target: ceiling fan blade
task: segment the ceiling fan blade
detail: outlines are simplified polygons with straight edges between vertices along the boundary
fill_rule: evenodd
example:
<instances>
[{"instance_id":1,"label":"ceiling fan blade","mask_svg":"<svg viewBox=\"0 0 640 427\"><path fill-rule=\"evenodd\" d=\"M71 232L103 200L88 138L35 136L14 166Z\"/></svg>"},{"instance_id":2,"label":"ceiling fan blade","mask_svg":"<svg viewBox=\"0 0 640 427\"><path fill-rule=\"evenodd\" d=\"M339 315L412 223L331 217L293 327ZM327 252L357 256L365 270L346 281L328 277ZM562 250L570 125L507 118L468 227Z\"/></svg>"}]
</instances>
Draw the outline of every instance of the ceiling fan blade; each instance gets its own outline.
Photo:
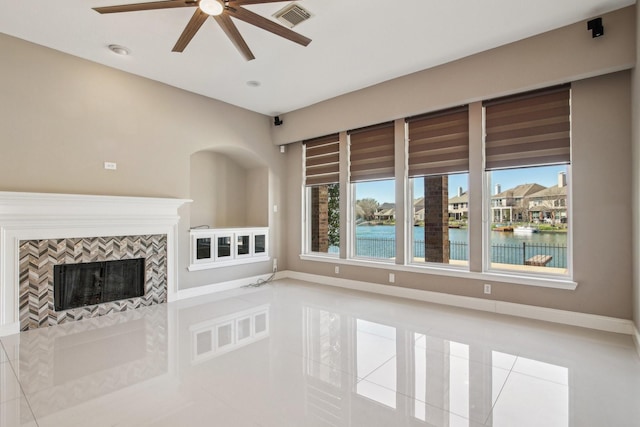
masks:
<instances>
[{"instance_id":1,"label":"ceiling fan blade","mask_svg":"<svg viewBox=\"0 0 640 427\"><path fill-rule=\"evenodd\" d=\"M216 21L235 46L246 59L248 61L255 59L255 57L251 51L235 25L229 16L224 14L218 16L214 16L215 21Z\"/></svg>"},{"instance_id":2,"label":"ceiling fan blade","mask_svg":"<svg viewBox=\"0 0 640 427\"><path fill-rule=\"evenodd\" d=\"M258 4L271 3L282 2L286 0L232 0L229 2L233 4L231 5L239 5L237 6L244 5Z\"/></svg>"},{"instance_id":3,"label":"ceiling fan blade","mask_svg":"<svg viewBox=\"0 0 640 427\"><path fill-rule=\"evenodd\" d=\"M196 8L195 12L178 40L172 50L174 52L183 52L184 50L197 32L205 21L210 15L202 12L200 8Z\"/></svg>"},{"instance_id":4,"label":"ceiling fan blade","mask_svg":"<svg viewBox=\"0 0 640 427\"><path fill-rule=\"evenodd\" d=\"M235 8L230 7L225 11L232 16L241 20L277 35L304 46L307 46L312 40L293 31L255 13L241 7Z\"/></svg>"},{"instance_id":5,"label":"ceiling fan blade","mask_svg":"<svg viewBox=\"0 0 640 427\"><path fill-rule=\"evenodd\" d=\"M144 3L132 4L113 6L92 8L96 11L102 14L111 13L138 11L175 8L188 7L197 6L197 1L185 1L171 0L169 1L164 1Z\"/></svg>"}]
</instances>

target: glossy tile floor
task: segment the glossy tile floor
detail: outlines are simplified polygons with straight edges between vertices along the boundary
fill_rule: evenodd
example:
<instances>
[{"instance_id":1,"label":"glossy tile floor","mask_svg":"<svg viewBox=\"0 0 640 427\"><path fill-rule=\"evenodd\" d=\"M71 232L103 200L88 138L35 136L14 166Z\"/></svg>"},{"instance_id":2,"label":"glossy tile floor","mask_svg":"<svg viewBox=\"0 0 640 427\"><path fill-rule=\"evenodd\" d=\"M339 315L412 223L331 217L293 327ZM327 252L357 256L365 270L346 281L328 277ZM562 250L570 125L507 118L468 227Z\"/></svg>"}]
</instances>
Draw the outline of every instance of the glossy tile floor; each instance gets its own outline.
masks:
<instances>
[{"instance_id":1,"label":"glossy tile floor","mask_svg":"<svg viewBox=\"0 0 640 427\"><path fill-rule=\"evenodd\" d=\"M640 362L631 337L348 291L284 280L259 288L248 288L29 332L2 338L0 356L0 426L297 426L579 426L640 426Z\"/></svg>"}]
</instances>

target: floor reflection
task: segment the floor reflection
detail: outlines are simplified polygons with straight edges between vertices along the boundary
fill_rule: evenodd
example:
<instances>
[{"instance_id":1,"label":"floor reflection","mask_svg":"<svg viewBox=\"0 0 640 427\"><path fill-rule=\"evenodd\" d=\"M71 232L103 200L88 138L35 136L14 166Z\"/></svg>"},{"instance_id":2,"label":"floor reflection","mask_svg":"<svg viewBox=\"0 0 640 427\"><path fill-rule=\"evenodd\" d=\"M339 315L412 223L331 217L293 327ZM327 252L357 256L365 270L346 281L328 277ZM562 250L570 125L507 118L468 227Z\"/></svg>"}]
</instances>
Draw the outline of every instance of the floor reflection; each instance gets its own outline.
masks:
<instances>
[{"instance_id":1,"label":"floor reflection","mask_svg":"<svg viewBox=\"0 0 640 427\"><path fill-rule=\"evenodd\" d=\"M640 363L628 337L332 289L288 281L256 289L243 289L29 332L1 339L0 361L0 426L29 425L51 426L305 426L568 426L633 425L640 417L636 399L640 394Z\"/></svg>"}]
</instances>

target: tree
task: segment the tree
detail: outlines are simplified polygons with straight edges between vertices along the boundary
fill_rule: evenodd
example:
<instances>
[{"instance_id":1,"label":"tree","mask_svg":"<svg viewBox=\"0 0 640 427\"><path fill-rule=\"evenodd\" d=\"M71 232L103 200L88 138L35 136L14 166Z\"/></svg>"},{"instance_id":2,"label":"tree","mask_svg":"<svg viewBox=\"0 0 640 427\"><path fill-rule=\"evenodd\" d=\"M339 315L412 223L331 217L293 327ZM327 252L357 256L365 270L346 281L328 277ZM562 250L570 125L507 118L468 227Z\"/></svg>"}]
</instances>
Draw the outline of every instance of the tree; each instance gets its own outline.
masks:
<instances>
[{"instance_id":1,"label":"tree","mask_svg":"<svg viewBox=\"0 0 640 427\"><path fill-rule=\"evenodd\" d=\"M362 218L367 221L372 221L375 217L375 212L378 210L379 204L375 199L371 198L365 198L356 201L356 205L361 209ZM356 210L356 216L361 211Z\"/></svg>"},{"instance_id":2,"label":"tree","mask_svg":"<svg viewBox=\"0 0 640 427\"><path fill-rule=\"evenodd\" d=\"M338 247L340 243L340 199L339 184L328 184L328 232L329 246L333 246Z\"/></svg>"}]
</instances>

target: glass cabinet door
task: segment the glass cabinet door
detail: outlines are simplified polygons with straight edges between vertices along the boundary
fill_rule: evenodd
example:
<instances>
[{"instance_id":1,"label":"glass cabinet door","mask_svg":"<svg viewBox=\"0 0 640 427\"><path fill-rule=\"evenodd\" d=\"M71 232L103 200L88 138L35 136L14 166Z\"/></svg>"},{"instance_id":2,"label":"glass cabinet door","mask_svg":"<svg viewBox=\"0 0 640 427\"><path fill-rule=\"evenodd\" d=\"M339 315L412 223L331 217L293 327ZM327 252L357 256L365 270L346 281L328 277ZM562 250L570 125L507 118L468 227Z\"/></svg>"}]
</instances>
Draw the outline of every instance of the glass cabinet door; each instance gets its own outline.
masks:
<instances>
[{"instance_id":1,"label":"glass cabinet door","mask_svg":"<svg viewBox=\"0 0 640 427\"><path fill-rule=\"evenodd\" d=\"M213 255L211 249L211 238L197 238L196 241L196 260L212 259Z\"/></svg>"},{"instance_id":2,"label":"glass cabinet door","mask_svg":"<svg viewBox=\"0 0 640 427\"><path fill-rule=\"evenodd\" d=\"M255 235L254 236L254 254L262 254L266 252L266 236L263 234L257 234Z\"/></svg>"},{"instance_id":3,"label":"glass cabinet door","mask_svg":"<svg viewBox=\"0 0 640 427\"><path fill-rule=\"evenodd\" d=\"M251 252L250 243L250 235L237 235L236 240L236 254L238 257L245 256L250 256Z\"/></svg>"},{"instance_id":4,"label":"glass cabinet door","mask_svg":"<svg viewBox=\"0 0 640 427\"><path fill-rule=\"evenodd\" d=\"M232 250L231 246L232 242L232 236L218 236L216 240L217 240L217 255L216 259L231 259L232 255Z\"/></svg>"}]
</instances>

